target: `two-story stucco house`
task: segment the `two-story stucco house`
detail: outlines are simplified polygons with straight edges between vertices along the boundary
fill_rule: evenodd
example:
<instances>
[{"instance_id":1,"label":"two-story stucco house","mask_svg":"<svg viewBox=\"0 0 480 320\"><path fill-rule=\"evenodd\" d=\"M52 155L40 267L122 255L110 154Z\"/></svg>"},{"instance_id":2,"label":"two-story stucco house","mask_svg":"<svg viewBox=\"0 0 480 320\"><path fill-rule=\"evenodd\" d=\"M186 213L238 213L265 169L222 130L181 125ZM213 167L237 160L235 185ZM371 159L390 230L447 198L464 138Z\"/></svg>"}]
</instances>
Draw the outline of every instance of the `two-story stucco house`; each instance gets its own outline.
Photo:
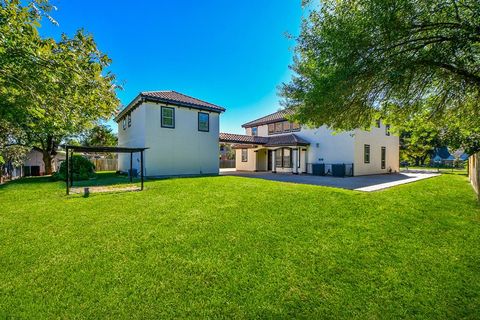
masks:
<instances>
[{"instance_id":1,"label":"two-story stucco house","mask_svg":"<svg viewBox=\"0 0 480 320\"><path fill-rule=\"evenodd\" d=\"M379 174L399 171L399 137L391 134L389 126L377 121L376 126L367 131L358 129L348 132L335 133L325 126L317 128L311 128L287 121L290 110L283 110L244 124L246 135L241 135L224 133L220 133L220 141L234 144L236 151L236 170L243 171L265 171L295 173L314 173L320 166L324 171L319 174L324 174L337 169L339 164L344 170L346 175L360 175ZM336 165L334 169L331 165Z\"/></svg>"},{"instance_id":2,"label":"two-story stucco house","mask_svg":"<svg viewBox=\"0 0 480 320\"><path fill-rule=\"evenodd\" d=\"M148 148L145 152L144 175L153 177L160 176L206 175L219 173L219 117L225 108L173 91L155 91L151 92L142 92L114 118L118 125L118 145L122 147L143 147ZM130 169L130 154L119 154L119 170L126 172ZM133 155L133 168L139 170L140 166L140 155Z\"/></svg>"}]
</instances>

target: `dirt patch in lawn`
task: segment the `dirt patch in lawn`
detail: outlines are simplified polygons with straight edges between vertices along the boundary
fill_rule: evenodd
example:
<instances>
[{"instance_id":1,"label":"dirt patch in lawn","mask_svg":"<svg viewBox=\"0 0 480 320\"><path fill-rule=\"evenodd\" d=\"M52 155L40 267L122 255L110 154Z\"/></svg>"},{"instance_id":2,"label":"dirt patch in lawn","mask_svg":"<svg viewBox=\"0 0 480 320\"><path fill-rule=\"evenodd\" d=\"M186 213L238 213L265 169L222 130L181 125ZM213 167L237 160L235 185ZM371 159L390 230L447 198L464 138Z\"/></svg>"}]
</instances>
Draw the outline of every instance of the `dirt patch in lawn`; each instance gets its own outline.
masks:
<instances>
[{"instance_id":1,"label":"dirt patch in lawn","mask_svg":"<svg viewBox=\"0 0 480 320\"><path fill-rule=\"evenodd\" d=\"M135 191L139 191L142 189L138 186L133 185L129 185L127 186L103 186L81 187L75 187L70 189L72 193L83 194L87 192L85 189L88 188L88 192L91 193L115 192L126 192Z\"/></svg>"}]
</instances>

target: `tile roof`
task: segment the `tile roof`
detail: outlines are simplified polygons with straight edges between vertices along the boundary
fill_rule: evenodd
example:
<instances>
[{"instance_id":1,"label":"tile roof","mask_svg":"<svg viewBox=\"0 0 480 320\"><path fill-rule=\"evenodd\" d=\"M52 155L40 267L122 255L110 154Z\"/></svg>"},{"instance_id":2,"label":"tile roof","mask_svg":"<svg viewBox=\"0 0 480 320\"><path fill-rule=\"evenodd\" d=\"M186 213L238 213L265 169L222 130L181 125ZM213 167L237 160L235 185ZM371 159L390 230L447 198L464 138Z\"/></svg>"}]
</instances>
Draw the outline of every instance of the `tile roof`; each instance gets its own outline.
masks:
<instances>
[{"instance_id":1,"label":"tile roof","mask_svg":"<svg viewBox=\"0 0 480 320\"><path fill-rule=\"evenodd\" d=\"M147 92L141 92L141 95L146 98L152 98L156 100L159 100L163 102L171 102L172 104L179 103L194 106L208 108L220 111L222 112L225 111L225 108L190 96L174 91L149 91Z\"/></svg>"},{"instance_id":2,"label":"tile roof","mask_svg":"<svg viewBox=\"0 0 480 320\"><path fill-rule=\"evenodd\" d=\"M134 109L140 105L142 101L146 101L159 102L168 104L181 106L210 111L217 112L224 112L225 108L175 91L169 90L171 91L150 91L142 92L126 107L122 110L115 116L115 120L118 122L121 118L131 110Z\"/></svg>"},{"instance_id":3,"label":"tile roof","mask_svg":"<svg viewBox=\"0 0 480 320\"><path fill-rule=\"evenodd\" d=\"M220 142L241 143L260 144L264 144L268 142L268 137L264 137L254 136L235 134L225 133L220 133Z\"/></svg>"},{"instance_id":4,"label":"tile roof","mask_svg":"<svg viewBox=\"0 0 480 320\"><path fill-rule=\"evenodd\" d=\"M301 145L309 145L310 143L294 134L288 134L284 135L281 135L269 137L267 142L264 146L288 146L292 145L296 146Z\"/></svg>"},{"instance_id":5,"label":"tile roof","mask_svg":"<svg viewBox=\"0 0 480 320\"><path fill-rule=\"evenodd\" d=\"M220 142L224 142L246 144L253 144L262 145L270 147L279 146L305 146L310 144L309 142L299 137L293 133L289 134L267 137L252 136L235 134L224 133L220 133Z\"/></svg>"},{"instance_id":6,"label":"tile roof","mask_svg":"<svg viewBox=\"0 0 480 320\"><path fill-rule=\"evenodd\" d=\"M246 123L241 126L244 127L250 127L271 123L286 120L286 116L293 114L293 110L285 109L279 111L260 118Z\"/></svg>"}]
</instances>

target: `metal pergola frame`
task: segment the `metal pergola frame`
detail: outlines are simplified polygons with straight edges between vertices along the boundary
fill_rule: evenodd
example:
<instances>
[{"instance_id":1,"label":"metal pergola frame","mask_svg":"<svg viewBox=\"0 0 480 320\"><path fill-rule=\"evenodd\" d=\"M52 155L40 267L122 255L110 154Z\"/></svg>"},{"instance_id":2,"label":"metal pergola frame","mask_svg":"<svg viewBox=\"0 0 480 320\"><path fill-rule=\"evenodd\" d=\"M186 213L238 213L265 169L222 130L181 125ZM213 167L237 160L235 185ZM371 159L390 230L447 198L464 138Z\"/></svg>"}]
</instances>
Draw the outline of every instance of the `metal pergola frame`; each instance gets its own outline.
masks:
<instances>
[{"instance_id":1,"label":"metal pergola frame","mask_svg":"<svg viewBox=\"0 0 480 320\"><path fill-rule=\"evenodd\" d=\"M144 188L144 152L147 148L114 147L106 146L81 146L65 145L64 147L66 151L66 194L69 195L70 189L73 185L73 165L73 152L94 153L130 153L130 170L129 174L130 178L130 182L133 182L133 176L132 174L133 168L132 164L133 160L133 153L140 153L141 189L142 191Z\"/></svg>"}]
</instances>

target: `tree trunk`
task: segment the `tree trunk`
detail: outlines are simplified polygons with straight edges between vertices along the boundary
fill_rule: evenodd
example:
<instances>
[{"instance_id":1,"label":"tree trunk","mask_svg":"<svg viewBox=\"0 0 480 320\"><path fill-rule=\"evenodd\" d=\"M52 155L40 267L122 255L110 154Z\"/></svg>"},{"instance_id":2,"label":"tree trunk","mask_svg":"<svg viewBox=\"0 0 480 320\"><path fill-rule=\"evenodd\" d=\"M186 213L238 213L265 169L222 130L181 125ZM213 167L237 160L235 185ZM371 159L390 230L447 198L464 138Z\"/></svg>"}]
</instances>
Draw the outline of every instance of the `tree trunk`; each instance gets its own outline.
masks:
<instances>
[{"instance_id":1,"label":"tree trunk","mask_svg":"<svg viewBox=\"0 0 480 320\"><path fill-rule=\"evenodd\" d=\"M56 142L60 140L60 139L50 135L49 134L43 142L42 140L42 156L45 167L45 174L50 176L53 172L53 161L54 157L56 154L58 143Z\"/></svg>"},{"instance_id":2,"label":"tree trunk","mask_svg":"<svg viewBox=\"0 0 480 320\"><path fill-rule=\"evenodd\" d=\"M47 175L51 175L53 172L53 164L52 166L53 160L53 156L47 151L43 151L43 160L45 167L45 174Z\"/></svg>"}]
</instances>

